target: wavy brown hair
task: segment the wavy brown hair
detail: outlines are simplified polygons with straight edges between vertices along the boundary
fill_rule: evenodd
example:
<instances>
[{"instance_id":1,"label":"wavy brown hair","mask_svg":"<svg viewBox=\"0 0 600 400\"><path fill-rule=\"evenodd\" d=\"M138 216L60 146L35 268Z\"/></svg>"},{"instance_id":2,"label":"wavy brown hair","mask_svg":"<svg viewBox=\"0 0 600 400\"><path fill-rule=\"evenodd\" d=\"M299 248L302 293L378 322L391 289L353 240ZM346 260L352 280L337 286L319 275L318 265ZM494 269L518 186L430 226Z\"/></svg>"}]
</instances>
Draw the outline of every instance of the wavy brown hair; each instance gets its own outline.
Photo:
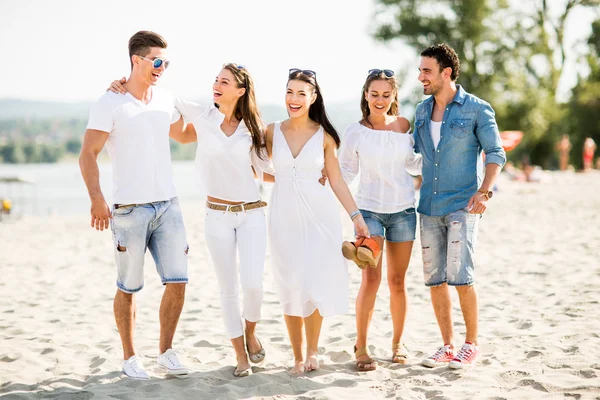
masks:
<instances>
[{"instance_id":1,"label":"wavy brown hair","mask_svg":"<svg viewBox=\"0 0 600 400\"><path fill-rule=\"evenodd\" d=\"M252 148L256 153L259 158L263 158L262 148L265 146L263 138L264 125L261 116L256 100L255 93L255 88L253 80L246 68L234 63L228 63L223 65L223 69L227 69L234 75L238 88L246 88L245 93L238 99L235 110L235 118L244 122L251 134L252 140Z\"/></svg>"},{"instance_id":2,"label":"wavy brown hair","mask_svg":"<svg viewBox=\"0 0 600 400\"><path fill-rule=\"evenodd\" d=\"M309 118L322 126L325 132L333 138L338 148L339 148L341 142L340 137L337 131L330 120L326 112L323 98L321 93L321 89L316 80L316 74L306 75L303 71L298 70L291 73L288 78L288 82L294 80L305 82L311 85L316 95L316 99L309 109Z\"/></svg>"},{"instance_id":3,"label":"wavy brown hair","mask_svg":"<svg viewBox=\"0 0 600 400\"><path fill-rule=\"evenodd\" d=\"M373 127L373 125L369 122L368 118L370 114L370 109L366 96L372 82L380 80L388 82L391 86L393 99L390 108L386 114L395 116L399 115L398 85L395 75L388 77L382 70L379 74L369 75L364 84L362 89L360 106L362 114L362 118L361 122L366 123Z\"/></svg>"},{"instance_id":4,"label":"wavy brown hair","mask_svg":"<svg viewBox=\"0 0 600 400\"><path fill-rule=\"evenodd\" d=\"M451 80L456 81L460 73L460 61L457 54L454 49L445 43L430 46L421 52L420 56L425 57L434 58L438 63L440 68L440 72L444 69L448 67L452 69Z\"/></svg>"}]
</instances>

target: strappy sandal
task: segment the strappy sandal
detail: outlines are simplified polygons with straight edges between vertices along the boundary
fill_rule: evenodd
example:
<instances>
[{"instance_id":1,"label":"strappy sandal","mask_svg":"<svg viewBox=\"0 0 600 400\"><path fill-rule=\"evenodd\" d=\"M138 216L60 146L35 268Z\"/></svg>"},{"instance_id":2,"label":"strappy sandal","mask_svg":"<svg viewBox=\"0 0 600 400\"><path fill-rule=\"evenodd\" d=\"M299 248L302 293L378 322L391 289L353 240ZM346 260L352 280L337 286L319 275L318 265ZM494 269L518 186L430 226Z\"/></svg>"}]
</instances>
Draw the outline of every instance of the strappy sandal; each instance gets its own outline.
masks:
<instances>
[{"instance_id":1,"label":"strappy sandal","mask_svg":"<svg viewBox=\"0 0 600 400\"><path fill-rule=\"evenodd\" d=\"M256 353L251 353L249 349L248 345L246 342L246 347L249 358L250 361L255 364L258 364L264 361L266 354L265 350L261 343L259 339L257 339L261 347L260 351Z\"/></svg>"},{"instance_id":2,"label":"strappy sandal","mask_svg":"<svg viewBox=\"0 0 600 400\"><path fill-rule=\"evenodd\" d=\"M361 237L355 242L344 241L342 247L342 252L344 257L349 260L355 262L360 269L365 269L369 262L361 261L357 256L357 250L362 244L365 238Z\"/></svg>"},{"instance_id":3,"label":"strappy sandal","mask_svg":"<svg viewBox=\"0 0 600 400\"><path fill-rule=\"evenodd\" d=\"M402 364L408 364L409 361L408 352L406 348L403 344L397 343L392 345L392 361L393 363Z\"/></svg>"},{"instance_id":4,"label":"strappy sandal","mask_svg":"<svg viewBox=\"0 0 600 400\"><path fill-rule=\"evenodd\" d=\"M377 267L379 260L381 256L381 249L377 242L372 238L364 238L363 242L360 245L357 250L357 257L360 261L367 262L370 267L375 268Z\"/></svg>"},{"instance_id":5,"label":"strappy sandal","mask_svg":"<svg viewBox=\"0 0 600 400\"><path fill-rule=\"evenodd\" d=\"M368 354L365 348L358 349L355 345L354 348L355 359L362 356L366 354L368 358L365 360L355 360L355 364L358 370L362 372L371 371L376 370L376 361L371 358Z\"/></svg>"}]
</instances>

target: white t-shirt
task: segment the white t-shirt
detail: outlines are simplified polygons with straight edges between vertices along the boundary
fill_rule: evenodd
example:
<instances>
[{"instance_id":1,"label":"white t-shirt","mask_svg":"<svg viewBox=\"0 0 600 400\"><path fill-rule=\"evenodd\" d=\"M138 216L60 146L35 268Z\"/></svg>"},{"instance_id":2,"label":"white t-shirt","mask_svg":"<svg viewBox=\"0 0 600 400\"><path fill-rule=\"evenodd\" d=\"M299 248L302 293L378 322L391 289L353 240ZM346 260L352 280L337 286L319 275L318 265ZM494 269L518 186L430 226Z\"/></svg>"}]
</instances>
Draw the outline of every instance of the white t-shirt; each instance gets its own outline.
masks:
<instances>
[{"instance_id":1,"label":"white t-shirt","mask_svg":"<svg viewBox=\"0 0 600 400\"><path fill-rule=\"evenodd\" d=\"M106 145L112 163L113 175L113 195L112 202L116 204L138 204L168 200L176 196L171 163L169 131L171 125L181 117L174 106L172 95L167 91L153 87L151 102L145 104L128 93L124 95L108 92L99 98L90 110L87 128L110 133Z\"/></svg>"},{"instance_id":2,"label":"white t-shirt","mask_svg":"<svg viewBox=\"0 0 600 400\"><path fill-rule=\"evenodd\" d=\"M195 162L200 183L204 188L207 195L232 202L253 202L259 200L260 196L251 167L253 165L258 175L262 177L262 172L271 172L267 154L263 156L264 160L259 159L252 147L252 139L251 134L244 122L240 121L236 131L232 135L228 136L220 129L225 117L215 106L203 106L192 102L179 99L175 99L175 106L187 122L192 123L197 133L198 142Z\"/></svg>"},{"instance_id":3,"label":"white t-shirt","mask_svg":"<svg viewBox=\"0 0 600 400\"><path fill-rule=\"evenodd\" d=\"M360 171L360 178L358 192L355 198L359 208L373 212L391 214L413 207L415 203L415 192L412 175L420 175L422 167L422 157L414 152L414 140L410 132L402 133L391 131L370 129L359 123L354 123L348 126L342 139L339 157L341 172L348 186Z\"/></svg>"},{"instance_id":4,"label":"white t-shirt","mask_svg":"<svg viewBox=\"0 0 600 400\"><path fill-rule=\"evenodd\" d=\"M441 137L441 128L442 122L436 122L432 120L431 121L431 135L435 150L437 147L440 141Z\"/></svg>"}]
</instances>

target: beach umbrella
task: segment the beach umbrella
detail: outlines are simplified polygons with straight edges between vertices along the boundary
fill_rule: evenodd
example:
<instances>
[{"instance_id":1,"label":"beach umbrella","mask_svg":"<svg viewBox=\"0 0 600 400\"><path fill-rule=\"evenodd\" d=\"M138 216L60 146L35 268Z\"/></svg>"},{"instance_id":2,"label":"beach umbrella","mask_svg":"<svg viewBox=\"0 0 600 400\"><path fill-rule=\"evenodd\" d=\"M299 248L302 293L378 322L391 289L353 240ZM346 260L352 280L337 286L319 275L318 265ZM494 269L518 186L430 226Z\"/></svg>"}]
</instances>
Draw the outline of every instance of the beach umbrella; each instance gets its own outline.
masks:
<instances>
[{"instance_id":1,"label":"beach umbrella","mask_svg":"<svg viewBox=\"0 0 600 400\"><path fill-rule=\"evenodd\" d=\"M523 131L501 131L500 136L502 141L502 145L505 151L508 152L512 150L517 147L517 146L521 141L523 137Z\"/></svg>"}]
</instances>

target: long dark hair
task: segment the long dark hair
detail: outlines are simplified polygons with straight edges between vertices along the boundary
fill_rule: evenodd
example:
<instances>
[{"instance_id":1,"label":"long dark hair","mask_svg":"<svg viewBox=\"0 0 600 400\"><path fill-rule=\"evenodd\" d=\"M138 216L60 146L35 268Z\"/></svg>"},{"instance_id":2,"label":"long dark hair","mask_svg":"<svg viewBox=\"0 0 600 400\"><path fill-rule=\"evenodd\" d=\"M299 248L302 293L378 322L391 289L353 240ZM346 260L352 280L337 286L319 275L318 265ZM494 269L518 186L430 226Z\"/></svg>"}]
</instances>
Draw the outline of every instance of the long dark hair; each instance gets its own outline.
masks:
<instances>
[{"instance_id":1,"label":"long dark hair","mask_svg":"<svg viewBox=\"0 0 600 400\"><path fill-rule=\"evenodd\" d=\"M240 66L234 63L228 63L223 65L223 69L227 69L233 74L239 88L245 88L245 94L238 99L235 110L235 118L239 120L243 120L251 134L252 140L252 148L261 160L264 154L261 150L265 146L263 138L264 125L262 121L260 112L256 101L254 83L252 78L245 67Z\"/></svg>"},{"instance_id":2,"label":"long dark hair","mask_svg":"<svg viewBox=\"0 0 600 400\"><path fill-rule=\"evenodd\" d=\"M302 71L293 71L288 78L288 83L292 80L297 80L305 82L312 86L317 97L314 103L309 107L309 118L314 121L320 124L323 128L334 140L338 149L340 145L340 138L337 131L331 122L326 112L323 97L320 88L316 80L316 75L307 75Z\"/></svg>"},{"instance_id":3,"label":"long dark hair","mask_svg":"<svg viewBox=\"0 0 600 400\"><path fill-rule=\"evenodd\" d=\"M392 94L393 100L387 114L395 116L399 115L398 84L395 75L389 77L382 71L378 74L369 75L364 84L362 89L360 106L362 114L362 118L361 122L366 123L373 127L368 118L370 114L370 110L366 95L369 89L371 83L378 80L382 80L390 83L392 90Z\"/></svg>"}]
</instances>

